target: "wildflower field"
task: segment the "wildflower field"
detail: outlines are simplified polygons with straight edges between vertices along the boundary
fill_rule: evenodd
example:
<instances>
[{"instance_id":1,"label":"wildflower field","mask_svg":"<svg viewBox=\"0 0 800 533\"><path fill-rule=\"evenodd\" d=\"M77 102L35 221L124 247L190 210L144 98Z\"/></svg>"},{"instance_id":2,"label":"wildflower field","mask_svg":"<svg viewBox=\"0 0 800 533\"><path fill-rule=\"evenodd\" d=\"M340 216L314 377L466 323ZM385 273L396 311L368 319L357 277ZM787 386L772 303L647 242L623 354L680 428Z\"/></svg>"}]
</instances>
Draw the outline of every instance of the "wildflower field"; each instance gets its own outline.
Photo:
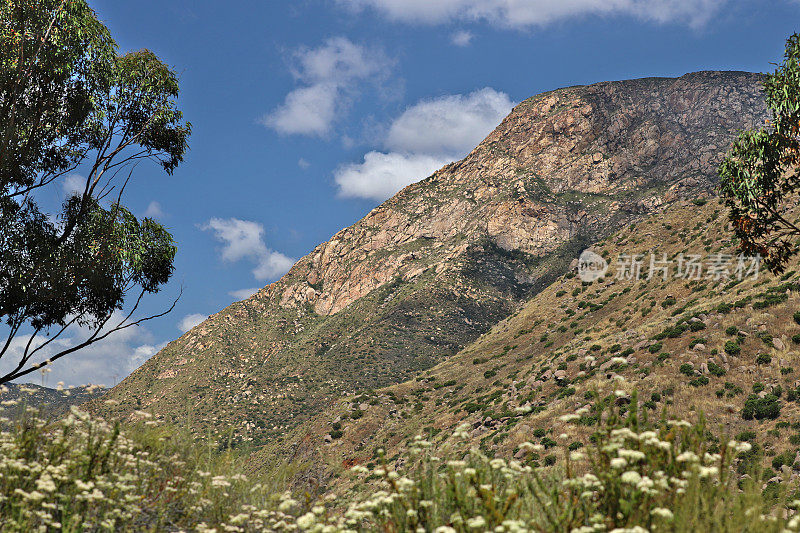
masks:
<instances>
[{"instance_id":1,"label":"wildflower field","mask_svg":"<svg viewBox=\"0 0 800 533\"><path fill-rule=\"evenodd\" d=\"M3 418L0 436L0 513L3 531L193 531L205 532L298 531L542 532L749 531L800 531L798 492L786 481L763 484L753 445L713 434L701 418L692 421L674 420L665 415L649 421L646 410L639 411L635 395L631 404L620 403L613 394L595 400L562 418L576 433L559 435L560 443L548 450L541 444L525 443L521 460L495 459L468 445L466 427L458 428L453 445L438 450L420 436L409 447L402 469L395 469L382 454L375 468L357 465L349 470L348 490L312 496L281 491L283 479L264 480L246 473L246 453L195 442L182 430L157 425L141 412L139 422L123 426L96 419L75 407L61 420L45 421L32 409L5 402L4 410L14 410L14 418ZM575 435L588 435L576 446ZM547 451L553 459L538 462Z\"/></svg>"}]
</instances>

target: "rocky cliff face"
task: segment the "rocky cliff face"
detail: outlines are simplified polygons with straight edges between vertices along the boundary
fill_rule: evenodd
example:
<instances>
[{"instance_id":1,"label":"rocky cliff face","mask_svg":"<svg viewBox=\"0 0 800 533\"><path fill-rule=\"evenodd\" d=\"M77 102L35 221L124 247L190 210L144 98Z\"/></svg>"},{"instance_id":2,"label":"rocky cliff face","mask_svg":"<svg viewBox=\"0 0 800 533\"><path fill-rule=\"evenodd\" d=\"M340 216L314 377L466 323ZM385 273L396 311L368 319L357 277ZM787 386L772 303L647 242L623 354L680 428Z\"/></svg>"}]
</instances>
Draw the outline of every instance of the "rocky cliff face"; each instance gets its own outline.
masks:
<instances>
[{"instance_id":1,"label":"rocky cliff face","mask_svg":"<svg viewBox=\"0 0 800 533\"><path fill-rule=\"evenodd\" d=\"M651 78L560 89L522 101L470 155L411 185L299 261L288 274L247 300L229 306L169 345L109 393L103 411L123 416L145 406L169 421L189 418L198 430L234 426L237 438L261 442L300 422L342 394L401 381L457 352L558 276L587 243L664 205L680 199L708 195L716 183L715 167L737 130L753 126L766 116L757 75L733 72L700 72L677 78Z\"/></svg>"}]
</instances>

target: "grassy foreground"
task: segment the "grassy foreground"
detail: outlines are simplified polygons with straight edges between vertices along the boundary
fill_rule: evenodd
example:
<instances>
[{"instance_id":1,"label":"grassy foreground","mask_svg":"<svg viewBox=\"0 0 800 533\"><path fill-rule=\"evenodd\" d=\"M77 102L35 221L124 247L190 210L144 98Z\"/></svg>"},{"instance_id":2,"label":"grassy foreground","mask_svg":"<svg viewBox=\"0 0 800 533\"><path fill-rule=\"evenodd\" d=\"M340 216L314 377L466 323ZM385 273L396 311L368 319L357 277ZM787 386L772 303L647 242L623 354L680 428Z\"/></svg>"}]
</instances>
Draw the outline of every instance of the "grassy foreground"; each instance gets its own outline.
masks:
<instances>
[{"instance_id":1,"label":"grassy foreground","mask_svg":"<svg viewBox=\"0 0 800 533\"><path fill-rule=\"evenodd\" d=\"M195 443L182 431L156 426L143 412L138 423L123 427L95 419L75 408L65 419L49 423L37 417L34 409L8 405L18 416L1 420L5 428L0 434L0 512L2 531L406 531L465 532L470 531L623 532L668 531L800 531L796 488L784 481L762 484L756 447L713 434L700 418L691 422L667 419L649 420L634 397L613 394L596 398L562 420L576 429L573 435L562 434L549 446L527 443L516 461L492 458L475 449L453 447L434 451L422 437L415 440L400 472L390 469L380 456L376 467L354 466L349 492L315 500L279 492L283 479L262 480L247 478L243 453ZM588 437L578 443L576 434Z\"/></svg>"}]
</instances>

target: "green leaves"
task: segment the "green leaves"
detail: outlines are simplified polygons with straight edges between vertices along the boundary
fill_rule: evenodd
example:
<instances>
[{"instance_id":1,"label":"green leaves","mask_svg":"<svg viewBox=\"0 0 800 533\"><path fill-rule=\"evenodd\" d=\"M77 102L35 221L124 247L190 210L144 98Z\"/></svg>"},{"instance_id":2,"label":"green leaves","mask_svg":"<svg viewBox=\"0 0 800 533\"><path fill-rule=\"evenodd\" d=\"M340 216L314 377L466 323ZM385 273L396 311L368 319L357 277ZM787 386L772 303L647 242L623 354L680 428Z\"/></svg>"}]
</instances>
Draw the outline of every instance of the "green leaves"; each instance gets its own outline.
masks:
<instances>
[{"instance_id":1,"label":"green leaves","mask_svg":"<svg viewBox=\"0 0 800 533\"><path fill-rule=\"evenodd\" d=\"M170 233L152 219L139 220L119 202L125 184L115 182L116 176L130 178L136 165L144 159L157 163L170 175L184 159L191 129L177 106L179 87L177 74L148 49L118 56L115 42L84 0L40 0L33 2L10 0L0 4L0 318L11 327L7 342L0 344L0 358L21 326L27 325L37 333L75 323L103 331L114 311L122 309L127 295L135 292L134 311L145 293L156 293L171 277L176 248ZM37 190L76 170L87 177L82 193L68 198L56 217L42 212L33 197ZM27 362L36 349L29 344L16 370L0 378L0 384L37 368ZM116 325L121 329L153 316ZM78 348L74 347L55 354L53 360Z\"/></svg>"},{"instance_id":2,"label":"green leaves","mask_svg":"<svg viewBox=\"0 0 800 533\"><path fill-rule=\"evenodd\" d=\"M764 86L765 99L772 118L767 127L743 132L734 143L718 170L721 180L721 192L730 210L729 216L743 252L751 255L760 254L766 264L773 272L782 272L789 258L798 252L795 240L800 234L800 230L795 223L784 218L786 203L800 188L798 129L800 125L800 40L795 33L787 41L784 61L774 73L766 75Z\"/></svg>"},{"instance_id":3,"label":"green leaves","mask_svg":"<svg viewBox=\"0 0 800 533\"><path fill-rule=\"evenodd\" d=\"M41 173L50 174L66 170L77 163L81 156L85 137L84 124L97 95L107 89L115 52L115 45L106 28L96 18L93 12L84 1L44 0L35 2L8 1L0 4L0 188L30 186Z\"/></svg>"}]
</instances>

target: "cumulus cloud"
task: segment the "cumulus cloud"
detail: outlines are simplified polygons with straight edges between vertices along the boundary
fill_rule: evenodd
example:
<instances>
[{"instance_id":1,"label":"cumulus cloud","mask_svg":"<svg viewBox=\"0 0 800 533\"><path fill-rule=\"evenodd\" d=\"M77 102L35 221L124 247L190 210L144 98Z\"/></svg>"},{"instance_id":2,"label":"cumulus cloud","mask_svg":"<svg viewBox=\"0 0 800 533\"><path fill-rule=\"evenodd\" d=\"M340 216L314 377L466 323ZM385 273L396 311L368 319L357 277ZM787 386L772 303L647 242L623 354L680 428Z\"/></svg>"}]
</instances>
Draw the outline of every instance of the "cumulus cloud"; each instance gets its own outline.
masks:
<instances>
[{"instance_id":1,"label":"cumulus cloud","mask_svg":"<svg viewBox=\"0 0 800 533\"><path fill-rule=\"evenodd\" d=\"M231 291L228 294L235 298L237 301L246 299L255 294L261 288L255 287L253 288L247 288Z\"/></svg>"},{"instance_id":2,"label":"cumulus cloud","mask_svg":"<svg viewBox=\"0 0 800 533\"><path fill-rule=\"evenodd\" d=\"M449 95L422 101L404 111L390 126L385 144L387 148L398 151L431 153L448 153L463 154L477 145L512 110L513 104L508 95L490 88L485 88L466 95Z\"/></svg>"},{"instance_id":3,"label":"cumulus cloud","mask_svg":"<svg viewBox=\"0 0 800 533\"><path fill-rule=\"evenodd\" d=\"M387 152L371 151L366 154L362 162L343 165L335 171L334 176L341 197L354 197L383 200L410 184L423 179L445 164L462 157L494 129L513 107L513 103L506 94L490 88L485 88L466 95L449 95L422 101L408 108L389 126L384 143Z\"/></svg>"},{"instance_id":4,"label":"cumulus cloud","mask_svg":"<svg viewBox=\"0 0 800 533\"><path fill-rule=\"evenodd\" d=\"M356 10L371 8L393 20L414 23L437 24L461 20L466 21L486 21L497 26L517 28L546 25L554 22L587 15L602 16L631 16L642 20L660 23L675 22L701 28L729 0L438 0L434 2L427 0L337 0L340 4Z\"/></svg>"},{"instance_id":5,"label":"cumulus cloud","mask_svg":"<svg viewBox=\"0 0 800 533\"><path fill-rule=\"evenodd\" d=\"M329 133L337 117L343 113L359 92L359 85L367 83L377 85L385 81L393 65L382 50L358 45L343 37L328 39L322 46L315 48L302 48L293 54L292 74L299 86L288 94L282 104L261 119L262 124L282 134L295 134L323 136Z\"/></svg>"},{"instance_id":6,"label":"cumulus cloud","mask_svg":"<svg viewBox=\"0 0 800 533\"><path fill-rule=\"evenodd\" d=\"M215 238L222 243L221 256L224 261L235 262L242 260L246 260L256 263L252 273L257 280L275 279L286 273L294 263L294 259L267 247L263 239L264 229L260 223L232 218L228 219L212 218L201 229L213 232Z\"/></svg>"},{"instance_id":7,"label":"cumulus cloud","mask_svg":"<svg viewBox=\"0 0 800 533\"><path fill-rule=\"evenodd\" d=\"M462 30L454 33L451 37L451 41L454 45L458 46L463 47L469 46L474 37L474 36L471 32Z\"/></svg>"},{"instance_id":8,"label":"cumulus cloud","mask_svg":"<svg viewBox=\"0 0 800 533\"><path fill-rule=\"evenodd\" d=\"M30 382L42 384L44 375L44 384L52 387L61 380L68 386L78 386L92 383L108 386L114 385L140 366L164 346L154 344L152 334L143 326L135 326L113 333L104 339L59 359L47 367L51 371L44 374L32 373L20 379L20 382ZM92 332L88 328L72 327L34 356L33 362L42 362L60 351L79 344L87 339ZM12 369L22 353L29 339L28 335L18 335L13 340L9 350L0 361L0 372L5 373ZM119 323L124 316L116 311L108 323L110 328ZM40 337L33 341L34 347L42 343L45 338Z\"/></svg>"},{"instance_id":9,"label":"cumulus cloud","mask_svg":"<svg viewBox=\"0 0 800 533\"><path fill-rule=\"evenodd\" d=\"M187 332L204 321L209 317L202 314L195 313L184 316L178 324L177 327L183 334Z\"/></svg>"},{"instance_id":10,"label":"cumulus cloud","mask_svg":"<svg viewBox=\"0 0 800 533\"><path fill-rule=\"evenodd\" d=\"M339 189L339 196L347 198L357 197L378 200L384 200L406 186L425 178L449 161L445 159L423 154L384 153L372 151L364 156L363 162L345 165L337 170L334 177Z\"/></svg>"},{"instance_id":11,"label":"cumulus cloud","mask_svg":"<svg viewBox=\"0 0 800 533\"><path fill-rule=\"evenodd\" d=\"M144 217L155 219L164 218L165 214L160 203L156 201L151 201L146 209L144 213Z\"/></svg>"}]
</instances>

